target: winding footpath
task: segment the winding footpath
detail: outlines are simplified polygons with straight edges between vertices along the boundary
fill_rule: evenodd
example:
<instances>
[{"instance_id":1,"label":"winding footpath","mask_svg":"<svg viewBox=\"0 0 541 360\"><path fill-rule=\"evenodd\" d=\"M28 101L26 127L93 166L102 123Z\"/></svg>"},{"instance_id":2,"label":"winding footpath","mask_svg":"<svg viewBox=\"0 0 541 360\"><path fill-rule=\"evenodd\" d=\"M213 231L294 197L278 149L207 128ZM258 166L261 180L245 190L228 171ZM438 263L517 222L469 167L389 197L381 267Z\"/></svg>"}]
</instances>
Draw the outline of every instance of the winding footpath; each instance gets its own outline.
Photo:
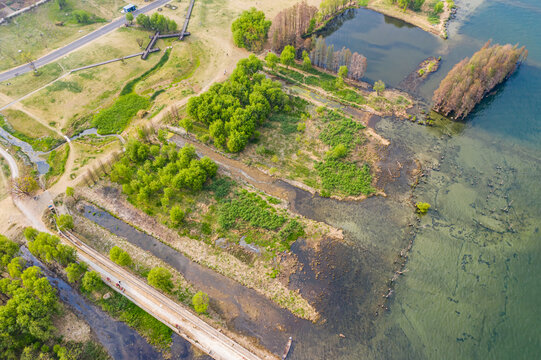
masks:
<instances>
[{"instance_id":1,"label":"winding footpath","mask_svg":"<svg viewBox=\"0 0 541 360\"><path fill-rule=\"evenodd\" d=\"M122 26L126 23L124 16L122 16L102 27L82 37L63 47L53 51L46 55L34 61L35 68L38 68L48 64L87 44L112 31ZM0 74L0 81L5 81L33 70L29 64L25 64L12 69L11 69ZM133 12L134 18L139 14L148 12L171 1L169 0L157 0Z\"/></svg>"},{"instance_id":2,"label":"winding footpath","mask_svg":"<svg viewBox=\"0 0 541 360\"><path fill-rule=\"evenodd\" d=\"M256 355L250 351L208 324L182 305L175 302L131 273L114 263L108 258L85 244L69 232L59 232L63 240L77 249L77 255L80 260L86 262L90 268L98 272L106 284L123 295L204 352L217 360L250 360L277 359L274 355L267 352L260 356ZM51 233L41 219L41 215L53 201L51 195L46 191L34 200L30 199L27 201L13 197L13 202L37 230ZM0 155L5 158L9 165L12 179L18 178L19 173L16 161L5 149L0 148Z\"/></svg>"}]
</instances>

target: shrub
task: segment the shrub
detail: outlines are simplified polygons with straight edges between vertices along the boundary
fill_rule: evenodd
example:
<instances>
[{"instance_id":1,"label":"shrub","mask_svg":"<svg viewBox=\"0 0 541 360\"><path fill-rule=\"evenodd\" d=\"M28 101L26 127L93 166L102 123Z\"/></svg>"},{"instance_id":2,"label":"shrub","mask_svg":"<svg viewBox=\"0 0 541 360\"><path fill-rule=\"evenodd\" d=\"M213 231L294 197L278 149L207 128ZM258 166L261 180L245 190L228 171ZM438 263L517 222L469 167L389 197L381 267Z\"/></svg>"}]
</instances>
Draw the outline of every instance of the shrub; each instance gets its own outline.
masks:
<instances>
[{"instance_id":1,"label":"shrub","mask_svg":"<svg viewBox=\"0 0 541 360\"><path fill-rule=\"evenodd\" d=\"M201 291L199 291L193 296L192 301L192 303L195 311L200 314L206 313L208 308L209 302L209 298L207 294Z\"/></svg>"},{"instance_id":2,"label":"shrub","mask_svg":"<svg viewBox=\"0 0 541 360\"><path fill-rule=\"evenodd\" d=\"M103 286L103 282L99 273L95 271L91 271L85 273L82 279L82 285L83 289L90 292L92 291L96 291L100 290Z\"/></svg>"},{"instance_id":3,"label":"shrub","mask_svg":"<svg viewBox=\"0 0 541 360\"><path fill-rule=\"evenodd\" d=\"M426 214L430 208L431 207L430 204L422 202L420 202L416 204L417 210L418 213L422 214Z\"/></svg>"},{"instance_id":4,"label":"shrub","mask_svg":"<svg viewBox=\"0 0 541 360\"><path fill-rule=\"evenodd\" d=\"M149 284L165 292L169 293L173 288L172 274L166 268L162 267L156 267L151 269L147 277Z\"/></svg>"},{"instance_id":5,"label":"shrub","mask_svg":"<svg viewBox=\"0 0 541 360\"><path fill-rule=\"evenodd\" d=\"M113 246L110 250L109 252L109 256L111 260L121 266L129 266L132 264L132 260L129 254L128 253L117 246Z\"/></svg>"},{"instance_id":6,"label":"shrub","mask_svg":"<svg viewBox=\"0 0 541 360\"><path fill-rule=\"evenodd\" d=\"M170 210L170 219L173 224L178 225L181 223L184 218L185 214L183 210L179 207L181 206L173 206Z\"/></svg>"},{"instance_id":7,"label":"shrub","mask_svg":"<svg viewBox=\"0 0 541 360\"><path fill-rule=\"evenodd\" d=\"M61 231L73 229L74 225L72 216L68 214L63 214L55 218L58 226Z\"/></svg>"},{"instance_id":8,"label":"shrub","mask_svg":"<svg viewBox=\"0 0 541 360\"><path fill-rule=\"evenodd\" d=\"M374 91L376 91L379 96L383 91L384 91L386 87L384 82L380 80L379 80L377 81L376 81L373 87Z\"/></svg>"}]
</instances>

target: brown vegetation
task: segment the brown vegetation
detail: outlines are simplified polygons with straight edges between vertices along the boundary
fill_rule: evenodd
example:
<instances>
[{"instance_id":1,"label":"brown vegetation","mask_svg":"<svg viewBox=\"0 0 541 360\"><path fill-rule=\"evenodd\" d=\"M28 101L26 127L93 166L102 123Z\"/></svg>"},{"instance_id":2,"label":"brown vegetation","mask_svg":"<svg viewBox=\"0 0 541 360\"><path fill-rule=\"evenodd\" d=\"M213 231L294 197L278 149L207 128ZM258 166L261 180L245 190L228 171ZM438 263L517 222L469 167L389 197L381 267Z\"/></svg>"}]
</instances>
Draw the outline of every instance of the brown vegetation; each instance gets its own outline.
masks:
<instances>
[{"instance_id":1,"label":"brown vegetation","mask_svg":"<svg viewBox=\"0 0 541 360\"><path fill-rule=\"evenodd\" d=\"M509 44L503 46L498 44L492 45L489 40L471 59L466 58L456 65L441 82L433 97L435 111L445 116L450 116L455 119L465 118L482 99L488 93L496 86L506 80L515 70L518 64L526 59L528 52L524 47L518 48L518 45L513 46Z\"/></svg>"},{"instance_id":2,"label":"brown vegetation","mask_svg":"<svg viewBox=\"0 0 541 360\"><path fill-rule=\"evenodd\" d=\"M315 42L315 46L310 55L311 62L316 66L326 69L335 73L337 73L341 66L346 66L348 69L347 77L354 80L360 80L364 74L367 64L366 57L356 52L354 53L344 47L339 51L334 51L334 45L327 46L323 37L319 37Z\"/></svg>"},{"instance_id":3,"label":"brown vegetation","mask_svg":"<svg viewBox=\"0 0 541 360\"><path fill-rule=\"evenodd\" d=\"M316 7L307 5L308 4L304 1L279 12L273 20L268 36L270 43L272 49L277 52L281 52L286 45L292 45L296 48L303 47L305 40L301 37L306 33L307 33L311 24L314 25L312 20L317 12L318 11Z\"/></svg>"}]
</instances>

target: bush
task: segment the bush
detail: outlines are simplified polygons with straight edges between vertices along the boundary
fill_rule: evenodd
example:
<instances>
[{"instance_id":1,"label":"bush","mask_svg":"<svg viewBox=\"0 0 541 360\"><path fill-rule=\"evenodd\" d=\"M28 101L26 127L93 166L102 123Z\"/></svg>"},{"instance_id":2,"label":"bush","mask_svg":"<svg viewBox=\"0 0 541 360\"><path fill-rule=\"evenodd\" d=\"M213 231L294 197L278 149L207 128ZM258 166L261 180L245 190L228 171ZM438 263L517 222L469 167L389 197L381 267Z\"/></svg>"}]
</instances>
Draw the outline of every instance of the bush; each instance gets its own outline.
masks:
<instances>
[{"instance_id":1,"label":"bush","mask_svg":"<svg viewBox=\"0 0 541 360\"><path fill-rule=\"evenodd\" d=\"M73 229L74 225L72 216L68 214L63 214L55 218L58 226L61 231Z\"/></svg>"},{"instance_id":2,"label":"bush","mask_svg":"<svg viewBox=\"0 0 541 360\"><path fill-rule=\"evenodd\" d=\"M426 214L430 208L431 207L430 204L422 202L420 202L416 204L417 210L418 213L422 214Z\"/></svg>"},{"instance_id":3,"label":"bush","mask_svg":"<svg viewBox=\"0 0 541 360\"><path fill-rule=\"evenodd\" d=\"M181 223L184 218L185 214L183 210L179 207L181 206L173 206L170 210L170 219L173 224L178 225Z\"/></svg>"},{"instance_id":4,"label":"bush","mask_svg":"<svg viewBox=\"0 0 541 360\"><path fill-rule=\"evenodd\" d=\"M170 293L172 290L174 285L172 281L172 276L170 272L166 268L162 267L156 267L151 269L147 277L149 284L165 292Z\"/></svg>"},{"instance_id":5,"label":"bush","mask_svg":"<svg viewBox=\"0 0 541 360\"><path fill-rule=\"evenodd\" d=\"M271 25L271 21L265 20L265 16L262 11L258 11L253 7L250 9L242 12L239 17L232 24L231 29L233 33L233 39L236 46L247 49L251 51L257 51L261 50L267 38L268 31Z\"/></svg>"},{"instance_id":6,"label":"bush","mask_svg":"<svg viewBox=\"0 0 541 360\"><path fill-rule=\"evenodd\" d=\"M121 266L131 266L132 262L132 260L129 254L128 253L117 246L113 246L110 250L109 252L109 256L111 260Z\"/></svg>"},{"instance_id":7,"label":"bush","mask_svg":"<svg viewBox=\"0 0 541 360\"><path fill-rule=\"evenodd\" d=\"M195 311L200 314L206 313L208 308L209 302L209 298L207 294L201 291L199 291L193 296L192 301L192 303Z\"/></svg>"},{"instance_id":8,"label":"bush","mask_svg":"<svg viewBox=\"0 0 541 360\"><path fill-rule=\"evenodd\" d=\"M103 286L103 282L99 273L95 271L91 271L85 273L82 279L82 285L83 289L89 292L96 291L100 290Z\"/></svg>"}]
</instances>

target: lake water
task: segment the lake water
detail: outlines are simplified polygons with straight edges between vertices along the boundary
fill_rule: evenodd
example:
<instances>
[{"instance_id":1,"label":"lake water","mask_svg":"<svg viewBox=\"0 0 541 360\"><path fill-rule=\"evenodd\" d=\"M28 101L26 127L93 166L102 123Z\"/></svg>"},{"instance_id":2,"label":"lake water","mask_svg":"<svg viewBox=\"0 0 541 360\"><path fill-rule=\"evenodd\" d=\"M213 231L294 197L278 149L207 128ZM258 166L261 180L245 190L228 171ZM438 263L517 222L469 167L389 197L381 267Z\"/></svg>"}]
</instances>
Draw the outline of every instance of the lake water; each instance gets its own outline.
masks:
<instances>
[{"instance_id":1,"label":"lake water","mask_svg":"<svg viewBox=\"0 0 541 360\"><path fill-rule=\"evenodd\" d=\"M501 1L485 1L471 14L459 25L453 24L449 40L445 41L369 10L356 10L344 17L342 26L327 33L327 43L340 47L345 46L366 55L368 59L367 78L373 81L379 79L394 87L426 57L442 55L442 68L424 84L419 92L427 101L448 70L463 57L470 56L489 39L499 43L518 43L529 48L529 58L509 80L479 106L460 130L443 136L451 124L444 124L437 128L427 128L386 119L381 120L376 127L385 137L405 144L421 158L425 166L435 168L414 192L415 199L433 204L430 213L421 219L406 267L408 271L398 282L387 313L373 322L374 327L368 336L344 340L342 349L326 349L332 358L356 359L363 358L408 359L537 359L541 348L541 232L541 52L541 3L537 0ZM348 318L340 321L344 328L355 328L354 322L363 318L345 309ZM309 349L298 354L294 358L309 358ZM306 346L325 351L324 345L311 344ZM359 240L357 246L363 249L367 245Z\"/></svg>"}]
</instances>

